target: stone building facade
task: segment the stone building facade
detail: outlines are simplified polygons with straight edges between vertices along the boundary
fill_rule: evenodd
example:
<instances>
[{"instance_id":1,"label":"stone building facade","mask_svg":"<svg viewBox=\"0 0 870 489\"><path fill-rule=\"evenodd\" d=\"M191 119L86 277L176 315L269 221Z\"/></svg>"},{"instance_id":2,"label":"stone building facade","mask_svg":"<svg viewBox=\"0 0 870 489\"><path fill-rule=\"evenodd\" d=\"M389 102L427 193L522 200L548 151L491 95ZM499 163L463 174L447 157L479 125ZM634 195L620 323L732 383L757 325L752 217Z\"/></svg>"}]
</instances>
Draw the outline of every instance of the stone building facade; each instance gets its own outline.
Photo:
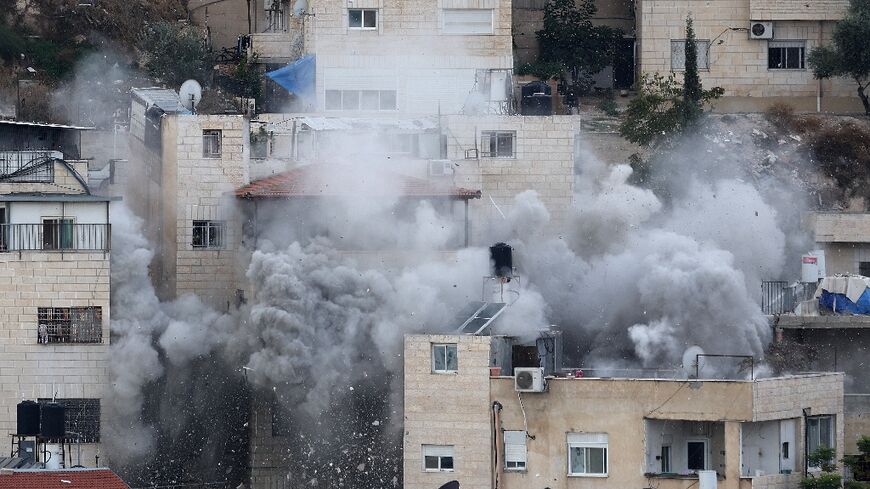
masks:
<instances>
[{"instance_id":1,"label":"stone building facade","mask_svg":"<svg viewBox=\"0 0 870 489\"><path fill-rule=\"evenodd\" d=\"M685 488L697 486L699 470L715 474L720 488L795 487L804 470L804 435L806 427L811 448L821 443L835 445L839 459L843 451L843 375L834 373L739 381L720 380L548 377L544 392L516 392L514 376L491 376L491 336L413 335L405 336L404 433L404 479L406 488L436 487L450 480L458 480L464 488L505 488L554 487L577 488L636 487ZM446 370L434 362L439 347L454 347L455 364Z\"/></svg>"},{"instance_id":2,"label":"stone building facade","mask_svg":"<svg viewBox=\"0 0 870 489\"><path fill-rule=\"evenodd\" d=\"M39 156L33 151L26 151L26 166L14 168L5 165L0 180L0 394L0 431L6 441L15 440L20 453L33 453L34 438L18 439L9 436L17 433L17 404L25 399L46 403L54 400L66 408L67 443L81 442L81 451L66 451L63 464L93 466L101 455L101 429L104 419L101 402L107 394L110 333L110 252L109 204L114 198L91 195L87 179L87 162L58 160L51 150ZM54 464L61 464L57 440L48 445ZM7 151L6 162L15 161Z\"/></svg>"},{"instance_id":3,"label":"stone building facade","mask_svg":"<svg viewBox=\"0 0 870 489\"><path fill-rule=\"evenodd\" d=\"M688 14L692 16L699 45L699 67L704 87L720 86L725 90L724 97L715 103L718 111L758 111L775 102L785 102L802 111L860 112L861 106L854 83L846 79L815 80L805 58L813 48L829 43L836 20L841 19L848 5L847 1L802 2L777 0L732 0L712 2L698 1L638 0L636 6L639 73L681 74L684 65L681 42L685 37L685 21ZM750 33L751 24L765 23L767 33L754 40Z\"/></svg>"}]
</instances>

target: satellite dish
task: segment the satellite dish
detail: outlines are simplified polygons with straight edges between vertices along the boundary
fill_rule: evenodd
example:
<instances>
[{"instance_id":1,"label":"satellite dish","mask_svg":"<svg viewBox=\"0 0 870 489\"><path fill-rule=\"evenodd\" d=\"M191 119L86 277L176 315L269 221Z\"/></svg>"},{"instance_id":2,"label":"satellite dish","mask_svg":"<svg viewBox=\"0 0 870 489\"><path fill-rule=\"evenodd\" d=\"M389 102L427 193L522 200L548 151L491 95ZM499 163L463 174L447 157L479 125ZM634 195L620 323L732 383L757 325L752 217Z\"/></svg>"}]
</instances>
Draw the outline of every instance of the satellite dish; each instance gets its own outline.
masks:
<instances>
[{"instance_id":1,"label":"satellite dish","mask_svg":"<svg viewBox=\"0 0 870 489\"><path fill-rule=\"evenodd\" d=\"M190 111L195 113L195 109L202 97L202 89L200 84L195 80L189 79L182 84L179 90L179 95L182 105Z\"/></svg>"},{"instance_id":2,"label":"satellite dish","mask_svg":"<svg viewBox=\"0 0 870 489\"><path fill-rule=\"evenodd\" d=\"M440 487L439 489L460 489L460 485L458 481L454 480L449 482L448 482Z\"/></svg>"}]
</instances>

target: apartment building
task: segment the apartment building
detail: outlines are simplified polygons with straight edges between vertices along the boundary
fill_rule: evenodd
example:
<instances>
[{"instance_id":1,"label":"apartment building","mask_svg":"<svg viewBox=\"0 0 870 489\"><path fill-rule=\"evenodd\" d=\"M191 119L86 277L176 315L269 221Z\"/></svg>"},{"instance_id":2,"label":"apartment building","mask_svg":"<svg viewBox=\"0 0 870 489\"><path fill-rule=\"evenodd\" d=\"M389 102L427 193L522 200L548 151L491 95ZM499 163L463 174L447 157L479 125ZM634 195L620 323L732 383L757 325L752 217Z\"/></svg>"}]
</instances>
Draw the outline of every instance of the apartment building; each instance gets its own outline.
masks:
<instances>
[{"instance_id":1,"label":"apartment building","mask_svg":"<svg viewBox=\"0 0 870 489\"><path fill-rule=\"evenodd\" d=\"M6 121L0 121L0 293L0 398L0 431L21 454L34 453L34 438L17 438L17 404L26 399L44 404L54 401L65 407L65 440L51 439L47 449L53 452L54 464L97 466L101 451L102 402L108 388L108 370L110 334L110 202L120 198L93 195L88 184L88 162L80 159L79 146L81 127ZM80 445L75 454L66 451L61 463L61 442Z\"/></svg>"},{"instance_id":2,"label":"apartment building","mask_svg":"<svg viewBox=\"0 0 870 489\"><path fill-rule=\"evenodd\" d=\"M838 373L801 375L755 380L728 380L637 378L543 377L540 369L516 368L498 361L502 337L466 335L407 335L404 347L404 487L409 488L438 487L454 479L464 488L597 488L658 487L663 489L696 487L753 488L796 487L805 470L805 454L822 445L836 448L838 460L843 452L843 375Z\"/></svg>"},{"instance_id":3,"label":"apartment building","mask_svg":"<svg viewBox=\"0 0 870 489\"><path fill-rule=\"evenodd\" d=\"M175 91L163 89L134 89L131 112L129 177L127 187L133 211L145 220L145 230L156 251L151 273L161 299L173 299L188 293L197 294L201 299L219 310L225 310L235 303L237 293L239 224L229 192L248 183L249 121L240 115L193 115L181 105Z\"/></svg>"},{"instance_id":4,"label":"apartment building","mask_svg":"<svg viewBox=\"0 0 870 489\"><path fill-rule=\"evenodd\" d=\"M835 22L842 18L848 6L848 1L746 0L708 1L637 0L636 7L639 72L645 74L681 73L684 68L685 22L687 16L692 15L698 44L698 64L703 84L707 87L719 86L725 90L724 97L717 102L717 109L723 111L757 111L775 102L785 102L802 111L860 112L862 108L853 83L846 79L815 80L807 62L807 56L812 49L830 42Z\"/></svg>"}]
</instances>

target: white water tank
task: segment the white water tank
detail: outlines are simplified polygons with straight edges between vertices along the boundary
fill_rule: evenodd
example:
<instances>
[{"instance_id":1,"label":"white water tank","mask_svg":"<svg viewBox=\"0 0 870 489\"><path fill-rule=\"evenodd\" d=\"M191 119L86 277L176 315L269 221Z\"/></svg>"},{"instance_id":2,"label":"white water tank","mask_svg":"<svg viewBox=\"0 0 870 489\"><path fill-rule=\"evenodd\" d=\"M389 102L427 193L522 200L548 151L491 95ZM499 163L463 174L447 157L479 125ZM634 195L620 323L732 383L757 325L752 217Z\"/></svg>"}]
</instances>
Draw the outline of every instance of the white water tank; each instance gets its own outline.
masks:
<instances>
[{"instance_id":1,"label":"white water tank","mask_svg":"<svg viewBox=\"0 0 870 489\"><path fill-rule=\"evenodd\" d=\"M824 250L813 250L808 253L803 255L801 259L801 282L806 283L817 283L820 278L824 278L826 276L825 265L825 259Z\"/></svg>"},{"instance_id":2,"label":"white water tank","mask_svg":"<svg viewBox=\"0 0 870 489\"><path fill-rule=\"evenodd\" d=\"M40 457L44 459L46 469L53 470L60 469L63 455L63 450L60 444L46 444L44 448L45 452L41 453Z\"/></svg>"},{"instance_id":3,"label":"white water tank","mask_svg":"<svg viewBox=\"0 0 870 489\"><path fill-rule=\"evenodd\" d=\"M712 470L698 470L699 482L699 489L717 489L717 475L716 471Z\"/></svg>"}]
</instances>

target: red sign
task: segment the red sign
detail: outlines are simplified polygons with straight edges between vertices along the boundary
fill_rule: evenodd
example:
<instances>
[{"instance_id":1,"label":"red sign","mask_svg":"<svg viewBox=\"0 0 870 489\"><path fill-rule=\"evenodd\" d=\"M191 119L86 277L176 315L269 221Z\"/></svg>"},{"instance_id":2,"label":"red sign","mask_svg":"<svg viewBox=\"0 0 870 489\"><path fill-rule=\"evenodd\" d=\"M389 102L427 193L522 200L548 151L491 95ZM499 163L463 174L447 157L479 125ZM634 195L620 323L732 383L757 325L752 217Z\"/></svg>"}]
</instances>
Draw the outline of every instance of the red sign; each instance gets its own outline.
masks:
<instances>
[{"instance_id":1,"label":"red sign","mask_svg":"<svg viewBox=\"0 0 870 489\"><path fill-rule=\"evenodd\" d=\"M809 256L806 256L802 257L802 263L807 264L816 264L817 262L817 257Z\"/></svg>"}]
</instances>

